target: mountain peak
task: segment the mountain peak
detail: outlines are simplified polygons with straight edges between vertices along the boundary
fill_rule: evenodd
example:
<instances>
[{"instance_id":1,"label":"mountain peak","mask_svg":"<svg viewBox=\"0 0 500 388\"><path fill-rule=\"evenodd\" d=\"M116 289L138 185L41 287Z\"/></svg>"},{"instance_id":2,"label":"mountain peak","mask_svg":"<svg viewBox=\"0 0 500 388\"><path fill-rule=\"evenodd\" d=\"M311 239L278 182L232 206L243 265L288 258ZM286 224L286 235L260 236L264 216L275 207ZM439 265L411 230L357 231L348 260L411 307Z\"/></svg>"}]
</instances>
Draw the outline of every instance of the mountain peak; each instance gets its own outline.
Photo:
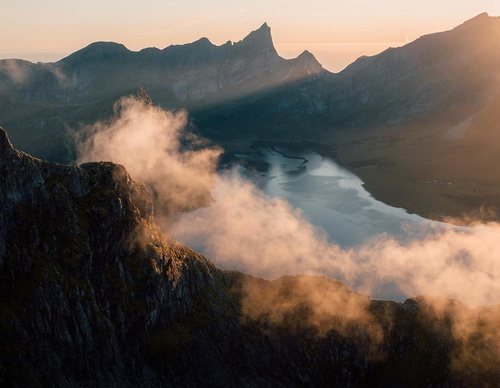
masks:
<instances>
[{"instance_id":1,"label":"mountain peak","mask_svg":"<svg viewBox=\"0 0 500 388\"><path fill-rule=\"evenodd\" d=\"M469 20L469 22L475 20L484 20L490 17L488 13L486 12L484 12L476 16Z\"/></svg>"},{"instance_id":2,"label":"mountain peak","mask_svg":"<svg viewBox=\"0 0 500 388\"><path fill-rule=\"evenodd\" d=\"M78 54L87 56L105 53L112 53L125 52L129 50L122 44L117 43L113 42L97 41L99 42L94 42L79 50L72 55Z\"/></svg>"},{"instance_id":3,"label":"mountain peak","mask_svg":"<svg viewBox=\"0 0 500 388\"><path fill-rule=\"evenodd\" d=\"M309 60L312 59L316 61L316 59L314 55L309 51L308 50L304 50L297 58Z\"/></svg>"},{"instance_id":4,"label":"mountain peak","mask_svg":"<svg viewBox=\"0 0 500 388\"><path fill-rule=\"evenodd\" d=\"M490 21L494 19L495 18L490 17L488 13L484 12L466 21L457 27L455 28L458 29L464 27L464 26L469 27L479 27L484 25L489 24Z\"/></svg>"},{"instance_id":5,"label":"mountain peak","mask_svg":"<svg viewBox=\"0 0 500 388\"><path fill-rule=\"evenodd\" d=\"M3 159L8 157L12 155L15 151L5 130L1 127L0 128L0 159Z\"/></svg>"},{"instance_id":6,"label":"mountain peak","mask_svg":"<svg viewBox=\"0 0 500 388\"><path fill-rule=\"evenodd\" d=\"M212 46L213 45L207 37L203 37L197 40L190 44L197 45L208 45Z\"/></svg>"},{"instance_id":7,"label":"mountain peak","mask_svg":"<svg viewBox=\"0 0 500 388\"><path fill-rule=\"evenodd\" d=\"M274 57L278 56L277 52L274 46L271 34L271 28L266 24L268 23L263 23L259 29L253 31L249 34L242 40L236 43L238 45L246 52L261 53L266 53Z\"/></svg>"},{"instance_id":8,"label":"mountain peak","mask_svg":"<svg viewBox=\"0 0 500 388\"><path fill-rule=\"evenodd\" d=\"M240 42L250 41L249 40L261 39L269 41L272 45L271 29L267 24L265 21L258 29L251 32Z\"/></svg>"},{"instance_id":9,"label":"mountain peak","mask_svg":"<svg viewBox=\"0 0 500 388\"><path fill-rule=\"evenodd\" d=\"M314 74L319 73L324 70L321 64L320 64L312 53L305 49L300 55L292 61L302 67L306 74Z\"/></svg>"},{"instance_id":10,"label":"mountain peak","mask_svg":"<svg viewBox=\"0 0 500 388\"><path fill-rule=\"evenodd\" d=\"M106 57L113 56L130 52L123 44L112 42L108 42L101 41L92 43L85 47L75 52L67 57L62 59L61 62L72 62L76 60L83 60L87 61L92 60L100 60Z\"/></svg>"}]
</instances>

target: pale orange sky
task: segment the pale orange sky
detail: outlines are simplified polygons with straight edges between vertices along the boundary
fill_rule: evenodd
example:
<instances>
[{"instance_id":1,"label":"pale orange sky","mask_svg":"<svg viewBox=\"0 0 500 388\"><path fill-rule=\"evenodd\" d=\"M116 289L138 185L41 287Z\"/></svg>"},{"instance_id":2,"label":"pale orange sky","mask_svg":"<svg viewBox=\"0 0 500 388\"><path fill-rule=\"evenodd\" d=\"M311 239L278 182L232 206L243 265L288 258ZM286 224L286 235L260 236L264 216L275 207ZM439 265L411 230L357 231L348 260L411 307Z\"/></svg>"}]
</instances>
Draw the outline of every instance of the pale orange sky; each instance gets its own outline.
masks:
<instances>
[{"instance_id":1,"label":"pale orange sky","mask_svg":"<svg viewBox=\"0 0 500 388\"><path fill-rule=\"evenodd\" d=\"M0 31L0 58L14 57L36 61L55 61L95 41L111 41L122 43L133 51L148 47L164 48L172 44L188 43L205 36L215 44L240 40L265 22L271 27L274 42L279 54L286 58L294 57L305 49L311 51L327 70L338 71L361 55L373 55L387 48L400 46L425 34L450 29L483 12L487 12L492 16L500 16L500 0L458 0L406 2L391 0L370 1L364 0L314 0L307 2L292 0L255 0L251 2L238 0L214 0L210 2L187 0L180 2L161 0L89 0L85 1L67 0L17 0L1 4L2 24Z\"/></svg>"}]
</instances>

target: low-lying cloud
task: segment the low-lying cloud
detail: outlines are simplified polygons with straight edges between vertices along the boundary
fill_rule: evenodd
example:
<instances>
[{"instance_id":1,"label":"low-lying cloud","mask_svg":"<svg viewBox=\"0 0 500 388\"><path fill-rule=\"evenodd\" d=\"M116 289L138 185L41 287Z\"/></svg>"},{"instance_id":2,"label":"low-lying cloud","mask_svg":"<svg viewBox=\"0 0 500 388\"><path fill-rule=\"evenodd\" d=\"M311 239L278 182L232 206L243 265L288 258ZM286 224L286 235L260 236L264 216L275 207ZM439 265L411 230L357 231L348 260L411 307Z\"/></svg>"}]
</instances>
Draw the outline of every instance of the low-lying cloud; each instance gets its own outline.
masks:
<instances>
[{"instance_id":1,"label":"low-lying cloud","mask_svg":"<svg viewBox=\"0 0 500 388\"><path fill-rule=\"evenodd\" d=\"M117 105L115 118L109 122L96 124L81 135L79 145L79 162L94 160L108 160L125 165L134 180L144 181L157 198L156 216L162 218L169 234L204 253L216 264L226 269L235 269L266 278L272 278L287 274L321 274L344 281L349 287L377 298L400 298L422 294L432 294L455 298L470 304L500 304L500 263L497 258L500 226L494 223L473 226L465 230L454 228L435 230L425 234L427 238L419 238L403 243L385 235L366 245L350 249L344 249L329 241L325 232L311 224L303 213L283 200L268 197L234 170L223 174L216 174L216 164L220 149L198 147L187 149L182 140L187 136L183 129L186 123L186 112L170 113L133 98L124 98ZM174 210L196 208L196 210L172 214Z\"/></svg>"},{"instance_id":2,"label":"low-lying cloud","mask_svg":"<svg viewBox=\"0 0 500 388\"><path fill-rule=\"evenodd\" d=\"M78 156L78 163L93 161L111 161L125 166L133 179L144 182L153 194L161 212L170 212L195 208L208 205L211 200L210 193L214 183L217 159L221 152L220 148L211 148L193 149L200 146L201 140L183 133L187 120L187 113L183 111L173 113L154 107L149 101L126 97L118 101L114 107L115 117L106 122L99 122L77 132ZM181 145L182 141L189 143L190 149Z\"/></svg>"}]
</instances>

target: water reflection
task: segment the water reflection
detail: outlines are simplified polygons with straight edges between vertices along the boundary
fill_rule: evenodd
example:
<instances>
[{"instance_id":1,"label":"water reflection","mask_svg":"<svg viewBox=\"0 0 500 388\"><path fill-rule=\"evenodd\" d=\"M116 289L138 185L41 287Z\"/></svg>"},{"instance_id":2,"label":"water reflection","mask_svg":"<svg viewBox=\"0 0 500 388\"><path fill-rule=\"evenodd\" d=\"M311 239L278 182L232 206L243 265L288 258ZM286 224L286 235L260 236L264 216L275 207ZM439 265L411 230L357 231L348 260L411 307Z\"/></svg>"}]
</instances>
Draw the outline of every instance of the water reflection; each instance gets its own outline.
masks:
<instances>
[{"instance_id":1,"label":"water reflection","mask_svg":"<svg viewBox=\"0 0 500 388\"><path fill-rule=\"evenodd\" d=\"M293 151L280 147L263 147L255 147L256 153L236 154L235 158L241 161L243 173L257 184L267 195L288 200L294 207L302 209L313 224L324 228L333 242L345 247L356 246L382 234L389 234L403 241L420 233L422 224L439 224L413 214L408 214L404 209L392 207L373 198L364 188L361 179L332 160L309 150Z\"/></svg>"}]
</instances>

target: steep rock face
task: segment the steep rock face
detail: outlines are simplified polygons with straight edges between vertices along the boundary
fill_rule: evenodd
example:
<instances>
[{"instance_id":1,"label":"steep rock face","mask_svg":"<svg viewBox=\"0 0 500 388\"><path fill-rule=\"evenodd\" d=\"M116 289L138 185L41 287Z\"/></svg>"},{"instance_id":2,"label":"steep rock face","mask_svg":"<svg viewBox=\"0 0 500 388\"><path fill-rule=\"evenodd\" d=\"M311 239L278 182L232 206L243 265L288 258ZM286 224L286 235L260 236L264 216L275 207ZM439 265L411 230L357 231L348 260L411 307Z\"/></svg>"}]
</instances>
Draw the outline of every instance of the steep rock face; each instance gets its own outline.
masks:
<instances>
[{"instance_id":1,"label":"steep rock face","mask_svg":"<svg viewBox=\"0 0 500 388\"><path fill-rule=\"evenodd\" d=\"M131 180L122 166L109 163L91 163L73 167L44 162L13 149L4 131L0 129L0 386L38 386L78 387L169 386L189 387L222 386L248 387L333 386L471 386L480 383L493 385L499 378L500 340L497 330L500 314L498 306L470 309L452 300L430 300L415 298L402 304L374 300L351 291L342 283L322 277L290 276L270 281L232 272L222 272L201 256L162 235L153 222L151 198L144 186Z\"/></svg>"},{"instance_id":2,"label":"steep rock face","mask_svg":"<svg viewBox=\"0 0 500 388\"><path fill-rule=\"evenodd\" d=\"M193 296L213 280L214 266L198 255L161 235L152 220L152 200L144 186L131 180L123 167L109 163L89 163L78 168L47 163L14 150L4 132L0 129L0 335L0 384L69 386L73 385L120 386L131 385L135 381L158 383L158 376L146 366L144 353L148 332L172 322L193 310Z\"/></svg>"}]
</instances>

